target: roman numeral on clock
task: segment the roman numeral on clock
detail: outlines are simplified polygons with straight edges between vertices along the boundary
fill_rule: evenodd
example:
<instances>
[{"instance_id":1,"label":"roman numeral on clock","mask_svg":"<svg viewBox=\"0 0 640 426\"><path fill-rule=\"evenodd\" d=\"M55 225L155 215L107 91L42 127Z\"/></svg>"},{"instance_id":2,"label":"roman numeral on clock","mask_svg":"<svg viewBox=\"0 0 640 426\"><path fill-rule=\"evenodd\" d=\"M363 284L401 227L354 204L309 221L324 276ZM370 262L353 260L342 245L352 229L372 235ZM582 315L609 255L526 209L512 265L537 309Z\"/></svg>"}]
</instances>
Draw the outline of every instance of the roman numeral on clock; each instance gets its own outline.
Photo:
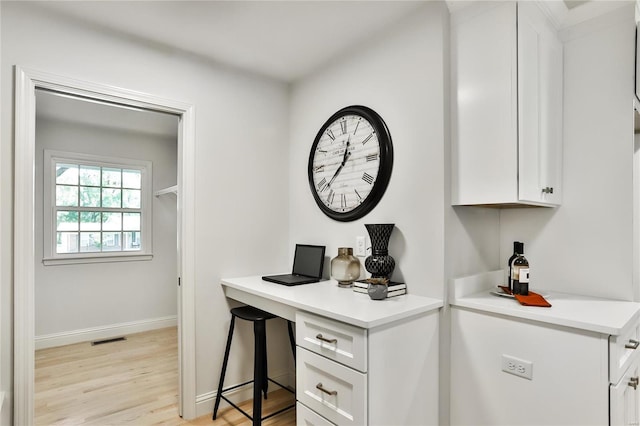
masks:
<instances>
[{"instance_id":1,"label":"roman numeral on clock","mask_svg":"<svg viewBox=\"0 0 640 426\"><path fill-rule=\"evenodd\" d=\"M353 134L355 135L361 120L361 118L359 118L357 123L356 124Z\"/></svg>"},{"instance_id":2,"label":"roman numeral on clock","mask_svg":"<svg viewBox=\"0 0 640 426\"><path fill-rule=\"evenodd\" d=\"M323 178L318 184L318 189L320 192L324 192L328 187L328 185L326 179L327 178Z\"/></svg>"},{"instance_id":3,"label":"roman numeral on clock","mask_svg":"<svg viewBox=\"0 0 640 426\"><path fill-rule=\"evenodd\" d=\"M347 132L347 124L345 120L343 119L340 123L342 134L346 134Z\"/></svg>"},{"instance_id":4,"label":"roman numeral on clock","mask_svg":"<svg viewBox=\"0 0 640 426\"><path fill-rule=\"evenodd\" d=\"M327 205L329 206L333 203L335 195L334 189L333 191L332 189L328 195L327 200Z\"/></svg>"},{"instance_id":5,"label":"roman numeral on clock","mask_svg":"<svg viewBox=\"0 0 640 426\"><path fill-rule=\"evenodd\" d=\"M373 136L375 132L373 132L367 136L362 142L362 145L365 145Z\"/></svg>"},{"instance_id":6,"label":"roman numeral on clock","mask_svg":"<svg viewBox=\"0 0 640 426\"><path fill-rule=\"evenodd\" d=\"M323 170L324 170L324 164L317 166L313 168L313 171L314 173L319 172Z\"/></svg>"},{"instance_id":7,"label":"roman numeral on clock","mask_svg":"<svg viewBox=\"0 0 640 426\"><path fill-rule=\"evenodd\" d=\"M341 194L341 208L346 208L346 194Z\"/></svg>"},{"instance_id":8,"label":"roman numeral on clock","mask_svg":"<svg viewBox=\"0 0 640 426\"><path fill-rule=\"evenodd\" d=\"M378 156L378 154L376 153L374 154L370 154L366 156L366 162L373 161L377 160Z\"/></svg>"},{"instance_id":9,"label":"roman numeral on clock","mask_svg":"<svg viewBox=\"0 0 640 426\"><path fill-rule=\"evenodd\" d=\"M329 129L326 132L326 133L332 141L335 141L335 136L332 131L333 130Z\"/></svg>"},{"instance_id":10,"label":"roman numeral on clock","mask_svg":"<svg viewBox=\"0 0 640 426\"><path fill-rule=\"evenodd\" d=\"M358 201L360 204L363 200L362 196L361 196L357 190L357 189L354 188L354 191L358 200Z\"/></svg>"},{"instance_id":11,"label":"roman numeral on clock","mask_svg":"<svg viewBox=\"0 0 640 426\"><path fill-rule=\"evenodd\" d=\"M371 184L373 183L374 179L372 176L365 172L362 177L362 181L363 180L368 183Z\"/></svg>"}]
</instances>

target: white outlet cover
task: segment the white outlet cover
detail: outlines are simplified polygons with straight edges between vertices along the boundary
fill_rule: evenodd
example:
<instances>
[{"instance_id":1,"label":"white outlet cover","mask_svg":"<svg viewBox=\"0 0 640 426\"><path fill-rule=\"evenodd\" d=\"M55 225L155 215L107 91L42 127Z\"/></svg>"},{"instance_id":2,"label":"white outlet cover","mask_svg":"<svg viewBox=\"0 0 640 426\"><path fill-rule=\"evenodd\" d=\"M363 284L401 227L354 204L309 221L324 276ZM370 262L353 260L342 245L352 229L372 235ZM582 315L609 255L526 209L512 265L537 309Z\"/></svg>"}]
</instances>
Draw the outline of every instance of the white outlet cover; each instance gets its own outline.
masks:
<instances>
[{"instance_id":1,"label":"white outlet cover","mask_svg":"<svg viewBox=\"0 0 640 426\"><path fill-rule=\"evenodd\" d=\"M532 380L533 366L533 362L517 358L509 355L503 354L501 358L501 363L502 371L511 374L530 380Z\"/></svg>"}]
</instances>

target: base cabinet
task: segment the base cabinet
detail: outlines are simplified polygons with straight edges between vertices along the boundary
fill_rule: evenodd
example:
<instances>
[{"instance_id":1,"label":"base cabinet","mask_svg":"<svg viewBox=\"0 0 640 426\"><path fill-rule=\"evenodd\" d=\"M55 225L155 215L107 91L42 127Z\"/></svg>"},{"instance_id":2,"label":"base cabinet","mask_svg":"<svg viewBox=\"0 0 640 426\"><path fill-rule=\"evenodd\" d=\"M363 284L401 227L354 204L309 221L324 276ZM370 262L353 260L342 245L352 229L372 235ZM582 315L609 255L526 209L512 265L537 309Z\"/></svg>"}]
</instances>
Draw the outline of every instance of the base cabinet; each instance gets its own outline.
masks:
<instances>
[{"instance_id":1,"label":"base cabinet","mask_svg":"<svg viewBox=\"0 0 640 426\"><path fill-rule=\"evenodd\" d=\"M629 367L624 375L619 382L610 386L610 424L618 426L636 426L640 424L639 409L640 390L638 381L640 377L640 360L636 359Z\"/></svg>"},{"instance_id":2,"label":"base cabinet","mask_svg":"<svg viewBox=\"0 0 640 426\"><path fill-rule=\"evenodd\" d=\"M296 313L297 370L296 375L297 425L438 425L438 397L439 389L438 360L439 344L438 340L439 310L396 321L382 326L366 329L304 312Z\"/></svg>"},{"instance_id":3,"label":"base cabinet","mask_svg":"<svg viewBox=\"0 0 640 426\"><path fill-rule=\"evenodd\" d=\"M451 425L638 425L639 394L638 383L640 359L635 338L637 324L629 326L627 333L616 336L456 307L451 308ZM520 369L529 372L531 379L515 374Z\"/></svg>"}]
</instances>

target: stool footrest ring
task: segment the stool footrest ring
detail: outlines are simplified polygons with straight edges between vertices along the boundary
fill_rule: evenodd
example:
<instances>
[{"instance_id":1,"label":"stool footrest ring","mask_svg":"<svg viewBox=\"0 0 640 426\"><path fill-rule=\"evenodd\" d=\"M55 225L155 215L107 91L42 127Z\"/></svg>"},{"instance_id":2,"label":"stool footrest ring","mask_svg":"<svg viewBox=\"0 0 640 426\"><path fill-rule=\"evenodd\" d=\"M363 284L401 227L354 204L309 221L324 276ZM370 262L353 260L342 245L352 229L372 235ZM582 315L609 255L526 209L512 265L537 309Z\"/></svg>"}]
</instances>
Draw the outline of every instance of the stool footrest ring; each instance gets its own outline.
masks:
<instances>
[{"instance_id":1,"label":"stool footrest ring","mask_svg":"<svg viewBox=\"0 0 640 426\"><path fill-rule=\"evenodd\" d=\"M220 397L250 420L253 421L253 417L246 412L225 396L224 393L245 386L254 382L254 380L249 380L249 381L225 388L221 393ZM275 412L261 418L261 422L262 421L295 407L295 403L279 410ZM291 393L295 394L295 391L289 388L270 378L267 379L281 388L286 390Z\"/></svg>"}]
</instances>

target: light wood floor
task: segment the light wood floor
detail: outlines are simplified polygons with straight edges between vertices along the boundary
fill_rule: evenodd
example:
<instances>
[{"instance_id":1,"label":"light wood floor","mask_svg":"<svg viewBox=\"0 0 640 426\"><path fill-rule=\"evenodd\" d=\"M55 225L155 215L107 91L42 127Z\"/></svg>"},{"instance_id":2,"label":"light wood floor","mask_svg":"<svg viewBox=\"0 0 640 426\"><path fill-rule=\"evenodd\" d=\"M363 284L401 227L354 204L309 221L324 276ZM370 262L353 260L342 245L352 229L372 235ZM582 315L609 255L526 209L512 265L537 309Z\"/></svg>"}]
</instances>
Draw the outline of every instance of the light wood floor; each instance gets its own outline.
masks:
<instances>
[{"instance_id":1,"label":"light wood floor","mask_svg":"<svg viewBox=\"0 0 640 426\"><path fill-rule=\"evenodd\" d=\"M194 425L198 426L209 425L251 425L250 421L235 409L223 408L219 411L217 420L212 422L210 414L191 421L186 421L177 416L177 364L177 331L174 327L127 336L127 341L115 342L92 346L89 342L35 351L35 425ZM270 393L264 404L263 413L269 413L292 403L294 395L282 389ZM290 410L262 423L266 426L284 426L295 425L295 410ZM240 406L251 415L251 400Z\"/></svg>"}]
</instances>

